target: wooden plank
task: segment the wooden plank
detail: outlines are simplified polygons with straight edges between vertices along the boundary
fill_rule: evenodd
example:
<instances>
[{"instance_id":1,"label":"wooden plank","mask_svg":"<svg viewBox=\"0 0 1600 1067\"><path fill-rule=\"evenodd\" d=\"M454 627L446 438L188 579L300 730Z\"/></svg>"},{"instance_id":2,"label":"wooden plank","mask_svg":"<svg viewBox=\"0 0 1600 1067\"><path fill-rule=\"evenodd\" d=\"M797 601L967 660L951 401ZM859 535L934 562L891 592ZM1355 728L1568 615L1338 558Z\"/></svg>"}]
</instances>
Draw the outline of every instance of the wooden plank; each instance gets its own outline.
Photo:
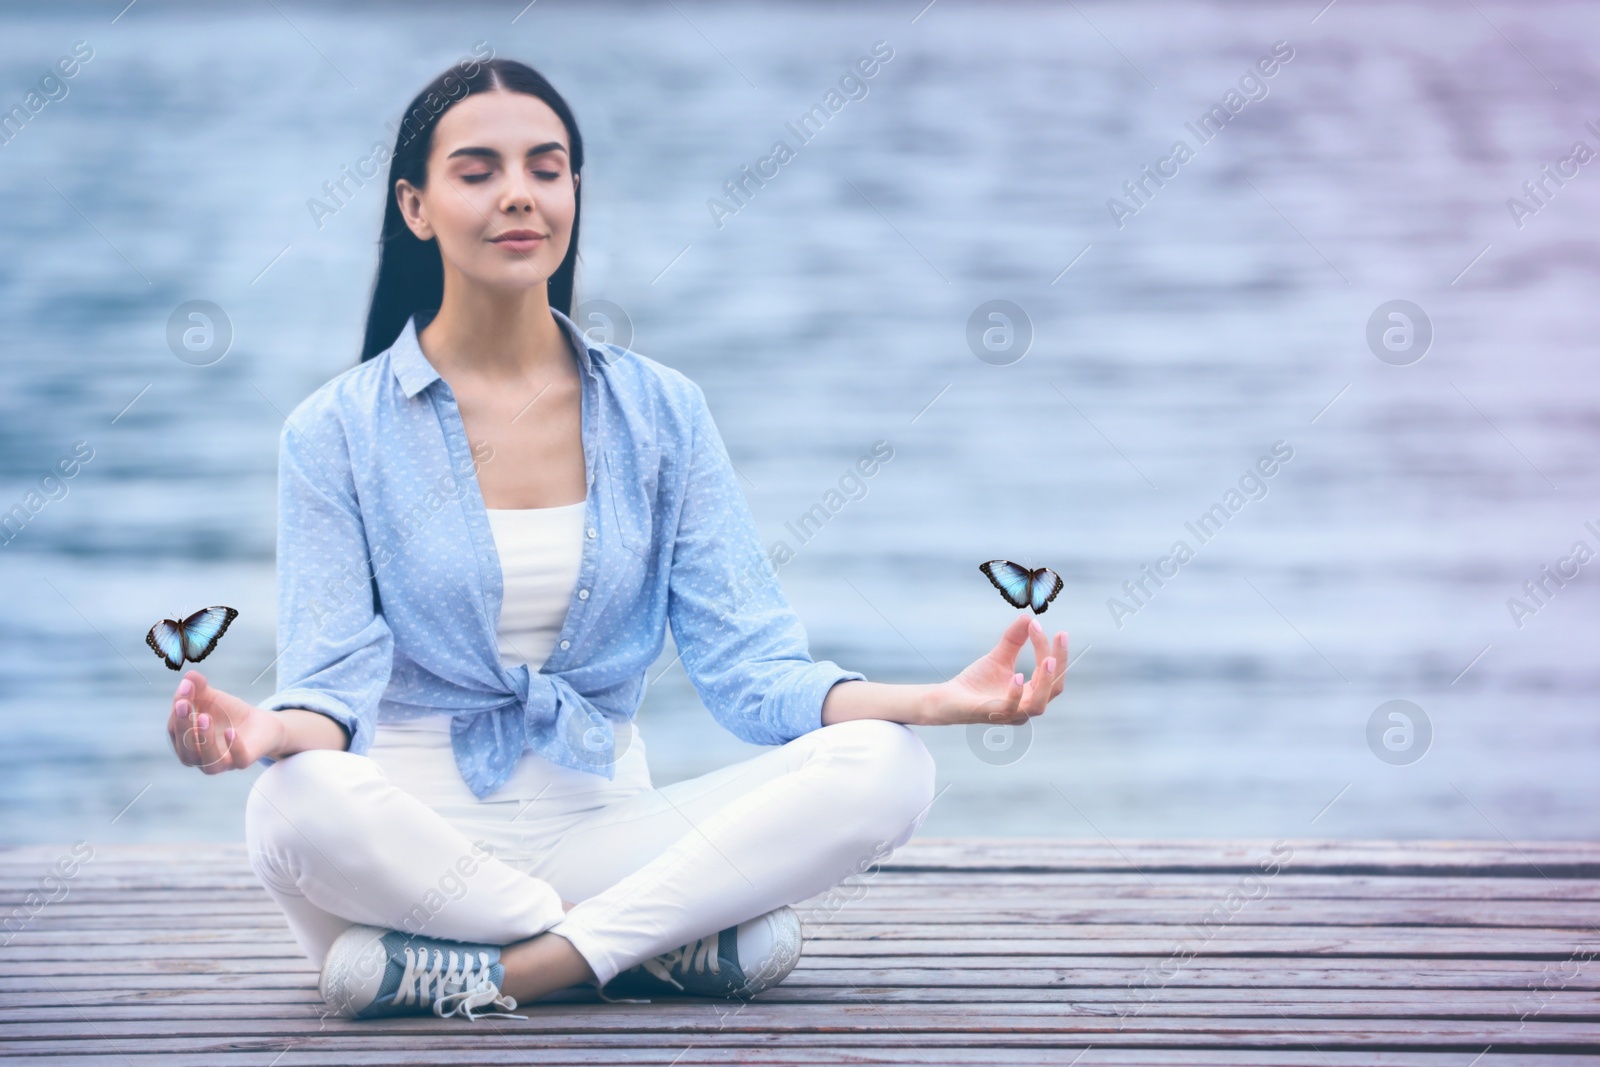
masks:
<instances>
[{"instance_id":1,"label":"wooden plank","mask_svg":"<svg viewBox=\"0 0 1600 1067\"><path fill-rule=\"evenodd\" d=\"M1576 928L1600 926L1600 901L1517 900L1395 901L1286 900L1269 898L1249 902L1230 913L1222 898L1176 902L1168 900L1078 900L996 893L961 904L943 893L887 900L871 889L864 897L840 904L822 899L794 906L800 917L817 930L845 918L852 923L976 923L1143 924L1204 923L1211 915L1257 925L1553 927ZM30 924L64 930L97 930L123 928L134 922L143 929L160 930L193 927L196 907L192 900L170 900L159 903L84 903L70 898L41 908ZM276 929L285 925L280 911L262 892L263 900L249 904L206 901L206 915L216 918L227 917L232 928Z\"/></svg>"},{"instance_id":2,"label":"wooden plank","mask_svg":"<svg viewBox=\"0 0 1600 1067\"><path fill-rule=\"evenodd\" d=\"M1196 950L1197 957L1278 955L1283 956L1333 955L1372 958L1535 958L1554 961L1570 959L1582 943L1571 931L1544 931L1538 939L1520 936L1516 942L1468 936L1473 932L1456 929L1452 937L1429 930L1403 936L1387 931L1371 931L1375 936L1360 939L1324 935L1248 939L1238 936L1225 941L1221 937ZM1103 941L1093 938L1050 938L1041 936L1021 939L931 938L915 939L907 937L815 941L815 951L820 954L878 957L887 943L895 953L952 958L975 953L1023 956L1078 954L1129 956L1165 956L1180 942L1174 937L1127 938ZM48 953L48 945L38 951Z\"/></svg>"},{"instance_id":3,"label":"wooden plank","mask_svg":"<svg viewBox=\"0 0 1600 1067\"><path fill-rule=\"evenodd\" d=\"M931 887L985 889L1007 886L1043 890L1077 887L1089 895L1110 891L1137 896L1215 896L1239 885L1242 874L1210 871L1158 872L1159 880L1125 867L1118 871L1047 870L1023 873L982 868L910 870L887 867L874 867L860 876L873 885L918 891ZM1543 898L1575 892L1593 900L1600 889L1595 879L1580 877L1547 877L1531 871L1524 875L1483 876L1445 873L1427 876L1378 873L1345 875L1297 869L1291 864L1273 876L1260 878L1266 884L1311 896L1386 896L1392 892L1405 896L1478 895ZM64 880L75 888L99 881L154 891L166 888L212 886L232 894L250 895L262 891L259 881L241 856L224 864L116 867L92 861ZM19 894L37 889L48 868L18 867L0 858L0 894Z\"/></svg>"},{"instance_id":4,"label":"wooden plank","mask_svg":"<svg viewBox=\"0 0 1600 1067\"><path fill-rule=\"evenodd\" d=\"M702 1005L601 1005L582 1016L569 1009L530 1011L528 1020L496 1019L473 1023L415 1017L355 1021L310 1018L254 1021L247 1038L230 1022L119 1022L72 1030L53 1024L13 1024L0 1045L0 1058L63 1049L62 1039L72 1039L74 1051L103 1053L131 1044L146 1052L239 1049L246 1040L265 1050L310 1037L355 1048L400 1050L415 1056L429 1049L506 1040L525 1050L566 1046L617 1047L767 1044L836 1047L897 1045L906 1047L995 1046L1071 1047L1372 1049L1463 1052L1469 1057L1483 1050L1593 1053L1600 1045L1600 1023L1494 1020L1321 1020L1258 1016L1209 1019L1174 1018L1119 1019L1061 1013L999 1017L993 1005L965 1016L946 1010L885 1010L875 1005L762 1005L756 1002L739 1011L694 1011Z\"/></svg>"},{"instance_id":5,"label":"wooden plank","mask_svg":"<svg viewBox=\"0 0 1600 1067\"><path fill-rule=\"evenodd\" d=\"M1509 997L1526 997L1558 972L1543 960L1312 960L1301 958L1245 957L1191 962L1167 981L1164 990L1187 989L1501 990ZM1148 961L1098 957L1052 957L1042 969L1023 965L1014 957L974 957L962 966L886 966L876 958L802 956L795 971L772 994L799 987L916 987L928 990L956 989L965 998L975 989L988 989L997 995L1024 990L1059 990L1063 999L1082 989L1125 989L1143 973ZM302 959L297 966L269 969L246 967L227 974L164 965L159 974L136 962L117 974L97 968L87 975L82 965L63 965L53 973L20 973L9 968L0 977L0 989L9 1004L40 989L42 997L159 997L175 995L223 1000L241 995L275 995L275 990L299 990L312 1002L318 974ZM1562 990L1600 990L1600 969L1592 966L1559 976Z\"/></svg>"},{"instance_id":6,"label":"wooden plank","mask_svg":"<svg viewBox=\"0 0 1600 1067\"><path fill-rule=\"evenodd\" d=\"M1278 846L1292 850L1285 869L1353 874L1435 874L1453 869L1490 877L1512 872L1523 876L1600 877L1600 843L1575 841L1505 842L1487 841L1340 841L1297 839L1275 840L1105 841L1101 839L1018 838L974 839L920 838L899 849L883 866L896 870L1099 870L1123 872L1133 868L1160 873L1252 870ZM87 867L115 863L195 870L207 864L245 866L246 852L242 842L190 844L97 844ZM47 868L70 851L69 845L16 845L0 849L0 867Z\"/></svg>"},{"instance_id":7,"label":"wooden plank","mask_svg":"<svg viewBox=\"0 0 1600 1067\"><path fill-rule=\"evenodd\" d=\"M1472 990L1230 989L1161 989L1140 995L1127 988L1029 990L875 985L813 986L784 984L761 995L761 1005L805 1004L947 1005L951 1011L970 1013L969 1005L987 1005L981 1010L998 1018L1027 1013L1151 1017L1236 1017L1242 1014L1275 1014L1287 1018L1443 1019L1516 1018L1536 1012L1539 1020L1600 1021L1600 991L1555 990L1536 999L1529 991ZM0 1025L53 1022L82 1025L82 1007L95 1004L94 1023L148 1020L269 1019L322 1011L322 1001L303 985L296 990L205 993L193 990L171 991L159 997L124 992L118 999L53 990L8 996L0 1011Z\"/></svg>"},{"instance_id":8,"label":"wooden plank","mask_svg":"<svg viewBox=\"0 0 1600 1067\"><path fill-rule=\"evenodd\" d=\"M1252 1050L1187 1050L1117 1049L1068 1044L1057 1048L968 1048L964 1047L867 1049L739 1046L720 1048L669 1045L659 1049L610 1048L589 1050L559 1047L541 1050L535 1062L521 1049L490 1049L465 1041L462 1049L430 1049L425 1062L440 1065L515 1065L519 1067L585 1067L596 1064L702 1067L787 1065L904 1064L975 1065L1051 1065L1059 1067L1077 1060L1084 1067L1437 1067L1466 1067L1461 1053L1420 1052ZM353 1049L325 1051L315 1039L292 1045L285 1055L283 1045L258 1051L218 1050L201 1054L167 1053L147 1055L130 1048L89 1061L136 1067L262 1067L281 1054L277 1067L392 1067L407 1060L403 1053ZM1472 1067L1597 1067L1600 1057L1515 1053L1503 1055L1491 1051L1475 1061ZM24 1056L8 1061L9 1067L62 1067L60 1057Z\"/></svg>"},{"instance_id":9,"label":"wooden plank","mask_svg":"<svg viewBox=\"0 0 1600 1067\"><path fill-rule=\"evenodd\" d=\"M316 976L250 868L242 846L104 846L66 882L66 899L47 904L16 933L0 933L0 1056L9 1062L312 1063L515 1062L564 1063L1068 1063L1093 1045L1092 1063L1495 1064L1600 1060L1600 844L1581 842L1297 842L1261 898L1213 912L1271 850L1272 842L1130 842L947 839L917 842L865 877L864 897L839 903L823 893L800 905L809 940L790 980L747 1006L679 997L645 1005L604 1005L582 990L525 1009L531 1020L446 1021L418 1018L352 1023L328 1017L315 993ZM0 919L27 900L65 847L0 849ZM1173 946L1186 942L1199 953L1171 971Z\"/></svg>"},{"instance_id":10,"label":"wooden plank","mask_svg":"<svg viewBox=\"0 0 1600 1067\"><path fill-rule=\"evenodd\" d=\"M1340 841L1299 839L1147 841L1107 842L1101 839L1019 838L919 839L898 850L884 866L895 869L1082 870L1099 869L1122 871L1132 868L1163 873L1197 870L1256 870L1264 857L1285 856L1285 869L1334 873L1433 873L1452 868L1488 875L1511 868L1526 876L1542 872L1554 878L1551 868L1570 871L1565 877L1596 877L1600 867L1600 843L1584 841L1519 842L1514 844L1494 841Z\"/></svg>"},{"instance_id":11,"label":"wooden plank","mask_svg":"<svg viewBox=\"0 0 1600 1067\"><path fill-rule=\"evenodd\" d=\"M981 930L957 924L904 924L896 925L837 924L807 939L808 949L820 955L878 955L886 950L903 955L955 957L981 953L1023 956L1083 954L1163 957L1186 943L1197 957L1279 955L1357 956L1371 958L1533 958L1562 961L1596 943L1587 929L1495 928L1227 927L1209 941L1201 941L1185 927L1055 927L1018 924ZM26 930L15 935L5 949L9 960L20 962L81 959L91 946L96 960L141 959L157 953L167 959L194 959L223 954L255 958L299 956L298 946L288 940L263 940L257 931L195 929L183 932Z\"/></svg>"},{"instance_id":12,"label":"wooden plank","mask_svg":"<svg viewBox=\"0 0 1600 1067\"><path fill-rule=\"evenodd\" d=\"M1217 901L1241 886L1239 875L1175 874L1149 880L1139 875L1044 873L1031 875L988 872L907 872L872 870L852 882L885 899L910 900L955 896L1097 900ZM1600 900L1600 880L1505 877L1501 878L1347 876L1285 872L1263 882L1271 899L1347 901L1447 900ZM220 871L210 875L151 872L113 879L87 868L67 882L67 897L55 903L163 903L188 890L203 891L219 903L273 905L254 874ZM0 889L0 912L21 903L29 893L42 891L36 876ZM821 892L807 901L822 902L829 895Z\"/></svg>"}]
</instances>

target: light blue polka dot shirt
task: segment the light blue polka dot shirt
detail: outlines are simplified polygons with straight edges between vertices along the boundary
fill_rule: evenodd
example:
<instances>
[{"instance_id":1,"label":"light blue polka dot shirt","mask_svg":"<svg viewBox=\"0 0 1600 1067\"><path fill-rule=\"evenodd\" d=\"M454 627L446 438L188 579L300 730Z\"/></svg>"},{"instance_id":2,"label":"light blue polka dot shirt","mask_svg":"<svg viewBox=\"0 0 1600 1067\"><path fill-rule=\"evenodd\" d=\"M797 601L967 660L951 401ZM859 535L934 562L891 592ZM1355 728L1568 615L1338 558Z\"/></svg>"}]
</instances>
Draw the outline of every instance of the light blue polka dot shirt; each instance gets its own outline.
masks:
<instances>
[{"instance_id":1,"label":"light blue polka dot shirt","mask_svg":"<svg viewBox=\"0 0 1600 1067\"><path fill-rule=\"evenodd\" d=\"M280 433L277 581L277 690L261 707L315 709L346 726L353 754L368 751L379 722L449 714L455 761L467 785L482 799L506 782L526 749L568 767L614 778L616 722L633 719L643 695L646 670L661 654L669 623L686 671L707 708L733 734L753 744L781 744L821 726L821 704L833 684L866 676L810 657L806 631L782 592L700 386L673 368L614 344L592 345L567 315L551 310L574 344L582 376L582 443L588 477L581 566L557 644L538 671L503 664L496 641L504 578L454 392L421 352L414 318L389 350L338 375L297 405Z\"/></svg>"}]
</instances>

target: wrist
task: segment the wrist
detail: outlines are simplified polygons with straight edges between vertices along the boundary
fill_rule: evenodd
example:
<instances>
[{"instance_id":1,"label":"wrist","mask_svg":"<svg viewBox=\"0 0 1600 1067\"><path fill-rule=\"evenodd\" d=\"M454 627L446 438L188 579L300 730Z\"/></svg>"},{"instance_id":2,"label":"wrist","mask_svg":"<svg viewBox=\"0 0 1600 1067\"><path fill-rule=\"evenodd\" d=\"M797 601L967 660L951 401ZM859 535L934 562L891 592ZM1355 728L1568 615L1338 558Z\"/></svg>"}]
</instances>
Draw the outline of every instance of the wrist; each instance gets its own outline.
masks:
<instances>
[{"instance_id":1,"label":"wrist","mask_svg":"<svg viewBox=\"0 0 1600 1067\"><path fill-rule=\"evenodd\" d=\"M937 725L941 723L941 713L944 706L944 683L927 684L914 705L913 720L915 725Z\"/></svg>"},{"instance_id":2,"label":"wrist","mask_svg":"<svg viewBox=\"0 0 1600 1067\"><path fill-rule=\"evenodd\" d=\"M275 760L284 759L289 734L288 725L281 711L268 711L273 727L269 735L271 739L268 746L268 750L264 755Z\"/></svg>"},{"instance_id":3,"label":"wrist","mask_svg":"<svg viewBox=\"0 0 1600 1067\"><path fill-rule=\"evenodd\" d=\"M936 714L943 706L942 685L883 683L860 680L846 680L833 684L825 698L821 713L821 724L825 726L854 719L873 718L909 725L933 725L938 721Z\"/></svg>"}]
</instances>

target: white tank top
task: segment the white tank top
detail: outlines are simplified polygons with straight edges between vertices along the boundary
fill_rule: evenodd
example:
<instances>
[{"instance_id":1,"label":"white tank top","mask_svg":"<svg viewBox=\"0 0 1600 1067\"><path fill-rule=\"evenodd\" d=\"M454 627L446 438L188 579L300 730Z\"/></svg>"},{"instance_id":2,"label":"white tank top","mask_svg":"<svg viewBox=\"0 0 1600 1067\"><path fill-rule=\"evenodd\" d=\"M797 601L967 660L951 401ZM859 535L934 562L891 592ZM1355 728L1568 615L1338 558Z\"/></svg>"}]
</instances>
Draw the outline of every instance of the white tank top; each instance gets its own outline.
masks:
<instances>
[{"instance_id":1,"label":"white tank top","mask_svg":"<svg viewBox=\"0 0 1600 1067\"><path fill-rule=\"evenodd\" d=\"M530 672L537 672L549 656L564 625L581 564L587 500L568 505L526 509L486 509L502 570L504 591L497 629L498 651L506 666L526 663ZM476 800L456 768L451 741L451 716L442 714L409 721L380 723L368 755L381 764L391 781L428 802ZM554 764L530 751L524 752L510 779L491 796L496 801L614 794L628 795L651 786L639 731L620 725L616 731L619 755L615 780Z\"/></svg>"}]
</instances>

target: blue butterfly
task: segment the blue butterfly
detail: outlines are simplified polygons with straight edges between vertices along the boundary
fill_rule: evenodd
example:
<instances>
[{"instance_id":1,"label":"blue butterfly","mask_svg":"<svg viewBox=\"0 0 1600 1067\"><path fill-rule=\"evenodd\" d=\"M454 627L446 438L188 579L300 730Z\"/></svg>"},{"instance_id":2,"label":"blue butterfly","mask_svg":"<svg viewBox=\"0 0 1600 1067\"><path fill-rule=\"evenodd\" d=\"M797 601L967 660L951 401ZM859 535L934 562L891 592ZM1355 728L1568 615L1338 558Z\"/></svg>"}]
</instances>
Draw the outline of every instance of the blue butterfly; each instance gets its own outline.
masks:
<instances>
[{"instance_id":1,"label":"blue butterfly","mask_svg":"<svg viewBox=\"0 0 1600 1067\"><path fill-rule=\"evenodd\" d=\"M146 637L147 643L171 670L179 670L185 660L192 662L201 661L213 651L222 635L239 612L232 607L215 606L198 611L182 621L164 619L151 628Z\"/></svg>"},{"instance_id":2,"label":"blue butterfly","mask_svg":"<svg viewBox=\"0 0 1600 1067\"><path fill-rule=\"evenodd\" d=\"M1031 570L1008 560L991 560L980 565L980 570L986 575L1008 603L1017 608L1031 607L1035 614L1041 614L1064 586L1063 580L1052 570L1043 567Z\"/></svg>"}]
</instances>

